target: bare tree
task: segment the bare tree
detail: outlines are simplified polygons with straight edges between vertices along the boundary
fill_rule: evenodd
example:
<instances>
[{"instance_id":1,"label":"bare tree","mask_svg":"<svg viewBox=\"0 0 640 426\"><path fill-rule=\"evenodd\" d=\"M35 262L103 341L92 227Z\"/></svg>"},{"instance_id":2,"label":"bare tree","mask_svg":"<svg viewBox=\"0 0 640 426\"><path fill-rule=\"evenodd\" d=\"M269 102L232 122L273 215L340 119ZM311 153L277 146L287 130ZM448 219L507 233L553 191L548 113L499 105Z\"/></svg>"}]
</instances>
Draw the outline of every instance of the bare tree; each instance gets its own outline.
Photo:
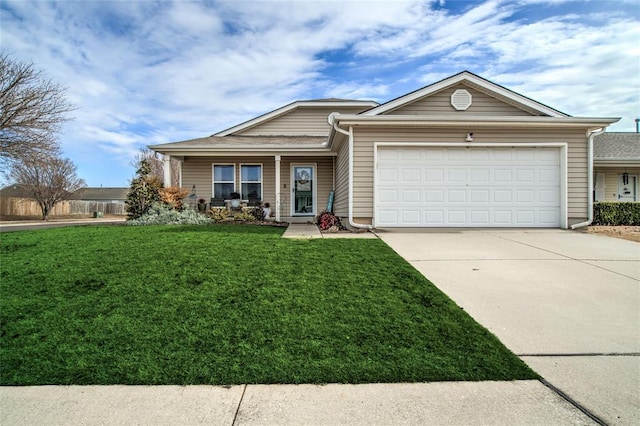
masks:
<instances>
[{"instance_id":1,"label":"bare tree","mask_svg":"<svg viewBox=\"0 0 640 426\"><path fill-rule=\"evenodd\" d=\"M71 160L59 157L43 156L37 156L20 161L12 162L10 176L13 181L23 187L25 194L32 196L41 208L43 221L47 220L50 212L57 203L68 198L74 192L86 186L85 182L77 176L77 168Z\"/></svg>"},{"instance_id":2,"label":"bare tree","mask_svg":"<svg viewBox=\"0 0 640 426\"><path fill-rule=\"evenodd\" d=\"M150 175L158 179L158 181L163 182L164 176L164 161L157 156L155 152L147 148L142 148L138 154L136 155L132 164L136 168L142 160L146 160L151 171ZM178 187L180 183L180 162L175 159L171 159L170 163L171 171L171 186Z\"/></svg>"},{"instance_id":3,"label":"bare tree","mask_svg":"<svg viewBox=\"0 0 640 426\"><path fill-rule=\"evenodd\" d=\"M65 100L65 88L46 78L41 71L35 69L33 63L13 61L7 53L0 53L0 161L7 162L24 160L34 156L51 155L55 154L59 147L56 136L62 124L69 119L66 115L75 108Z\"/></svg>"}]
</instances>

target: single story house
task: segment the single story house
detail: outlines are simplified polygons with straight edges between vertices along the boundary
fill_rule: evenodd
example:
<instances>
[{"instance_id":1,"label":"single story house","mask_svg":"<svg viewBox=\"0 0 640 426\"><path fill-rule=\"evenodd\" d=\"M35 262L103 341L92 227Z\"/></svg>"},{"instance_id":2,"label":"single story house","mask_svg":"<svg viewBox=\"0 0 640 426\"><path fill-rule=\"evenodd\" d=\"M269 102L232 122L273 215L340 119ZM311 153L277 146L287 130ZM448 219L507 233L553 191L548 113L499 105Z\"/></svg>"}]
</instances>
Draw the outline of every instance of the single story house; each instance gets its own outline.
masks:
<instances>
[{"instance_id":1,"label":"single story house","mask_svg":"<svg viewBox=\"0 0 640 426\"><path fill-rule=\"evenodd\" d=\"M71 194L68 199L72 200L93 201L97 202L120 203L125 203L130 188L110 187L86 187L78 190Z\"/></svg>"},{"instance_id":2,"label":"single story house","mask_svg":"<svg viewBox=\"0 0 640 426\"><path fill-rule=\"evenodd\" d=\"M208 137L150 146L156 152L163 154L165 163L175 158L181 161L181 186L190 189L195 185L198 197L217 200L228 198L231 192L239 192L244 199L254 198L269 203L278 220L293 222L306 221L329 207L349 225L364 228L411 227L566 227L583 224L591 215L593 196L592 150L594 137L620 118L573 117L471 73L465 71L382 104L371 101L335 99L297 101ZM165 166L165 182L171 182L170 168Z\"/></svg>"},{"instance_id":3,"label":"single story house","mask_svg":"<svg viewBox=\"0 0 640 426\"><path fill-rule=\"evenodd\" d=\"M638 187L640 174L640 133L620 132L610 132L596 136L594 140L594 195L595 201L622 202L640 202Z\"/></svg>"}]
</instances>

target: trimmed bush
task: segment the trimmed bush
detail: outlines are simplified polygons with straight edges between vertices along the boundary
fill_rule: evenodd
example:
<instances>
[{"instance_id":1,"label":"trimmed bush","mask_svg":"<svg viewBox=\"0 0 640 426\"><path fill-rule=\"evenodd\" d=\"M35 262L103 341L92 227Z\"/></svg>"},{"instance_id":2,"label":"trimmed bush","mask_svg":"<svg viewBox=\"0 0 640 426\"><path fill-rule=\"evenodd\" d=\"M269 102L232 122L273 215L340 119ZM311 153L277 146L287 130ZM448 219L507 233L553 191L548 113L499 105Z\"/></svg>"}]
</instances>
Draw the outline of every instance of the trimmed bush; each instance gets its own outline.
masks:
<instances>
[{"instance_id":1,"label":"trimmed bush","mask_svg":"<svg viewBox=\"0 0 640 426\"><path fill-rule=\"evenodd\" d=\"M621 225L626 226L631 226L640 225L640 203L634 202L596 202L594 205L594 216L593 225L598 225L617 226Z\"/></svg>"},{"instance_id":2,"label":"trimmed bush","mask_svg":"<svg viewBox=\"0 0 640 426\"><path fill-rule=\"evenodd\" d=\"M149 208L147 213L136 219L133 219L126 222L129 225L160 225L181 224L190 225L211 224L212 220L203 215L198 214L195 210L188 209L181 211L171 209L164 205L159 203L155 203Z\"/></svg>"}]
</instances>

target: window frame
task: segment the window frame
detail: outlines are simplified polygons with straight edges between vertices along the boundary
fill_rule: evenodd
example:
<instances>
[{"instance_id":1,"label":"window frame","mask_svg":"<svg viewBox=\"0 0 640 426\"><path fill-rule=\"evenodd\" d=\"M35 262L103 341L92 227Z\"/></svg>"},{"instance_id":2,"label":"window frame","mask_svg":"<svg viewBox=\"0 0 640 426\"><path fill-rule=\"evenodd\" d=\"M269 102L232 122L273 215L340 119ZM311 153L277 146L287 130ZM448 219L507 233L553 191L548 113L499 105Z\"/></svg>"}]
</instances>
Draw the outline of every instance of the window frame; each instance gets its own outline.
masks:
<instances>
[{"instance_id":1,"label":"window frame","mask_svg":"<svg viewBox=\"0 0 640 426\"><path fill-rule=\"evenodd\" d=\"M212 189L211 198L215 198L215 183L222 184L226 184L233 183L233 188L232 192L237 192L236 183L236 165L233 163L214 163L211 168L212 172ZM215 175L215 170L216 166L229 166L233 168L233 181L222 180L216 182ZM223 199L227 199L226 197L222 197Z\"/></svg>"},{"instance_id":2,"label":"window frame","mask_svg":"<svg viewBox=\"0 0 640 426\"><path fill-rule=\"evenodd\" d=\"M242 188L244 183L260 183L260 191L259 198L262 202L264 191L264 165L261 163L240 163L239 172L239 191L243 200L249 200L247 194L242 193ZM246 166L260 166L260 181L255 181L243 180L242 168Z\"/></svg>"}]
</instances>

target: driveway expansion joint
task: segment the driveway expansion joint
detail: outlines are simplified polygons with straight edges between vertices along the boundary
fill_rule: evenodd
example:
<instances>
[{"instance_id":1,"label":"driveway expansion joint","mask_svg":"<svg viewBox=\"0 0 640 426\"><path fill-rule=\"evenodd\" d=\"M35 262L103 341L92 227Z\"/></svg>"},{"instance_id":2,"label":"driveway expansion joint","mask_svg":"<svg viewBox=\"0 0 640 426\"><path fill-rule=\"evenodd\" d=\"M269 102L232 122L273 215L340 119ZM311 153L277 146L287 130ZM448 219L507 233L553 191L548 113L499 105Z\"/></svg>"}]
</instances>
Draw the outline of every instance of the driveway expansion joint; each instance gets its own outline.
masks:
<instances>
[{"instance_id":1,"label":"driveway expansion joint","mask_svg":"<svg viewBox=\"0 0 640 426\"><path fill-rule=\"evenodd\" d=\"M539 378L540 382L559 396L568 402L588 417L599 425L603 426L607 426L608 424L572 398L561 390L553 385L549 382L543 378Z\"/></svg>"},{"instance_id":2,"label":"driveway expansion joint","mask_svg":"<svg viewBox=\"0 0 640 426\"><path fill-rule=\"evenodd\" d=\"M243 400L246 390L248 385L244 383L242 393L238 402L238 403L234 416L233 420L231 424L232 426L236 424L237 419Z\"/></svg>"},{"instance_id":3,"label":"driveway expansion joint","mask_svg":"<svg viewBox=\"0 0 640 426\"><path fill-rule=\"evenodd\" d=\"M567 260L571 260L575 261L613 273L624 277L629 278L635 281L640 281L636 278L603 267L589 262L589 261L604 260L602 259L580 259L565 255L546 248L542 248L535 245L529 244L500 235L490 234L489 234L496 238L502 239L526 246L532 248L550 253L564 258Z\"/></svg>"},{"instance_id":4,"label":"driveway expansion joint","mask_svg":"<svg viewBox=\"0 0 640 426\"><path fill-rule=\"evenodd\" d=\"M612 352L614 353L547 353L517 354L518 357L601 357L629 356L633 357L640 356L640 352L636 352L624 353Z\"/></svg>"}]
</instances>

